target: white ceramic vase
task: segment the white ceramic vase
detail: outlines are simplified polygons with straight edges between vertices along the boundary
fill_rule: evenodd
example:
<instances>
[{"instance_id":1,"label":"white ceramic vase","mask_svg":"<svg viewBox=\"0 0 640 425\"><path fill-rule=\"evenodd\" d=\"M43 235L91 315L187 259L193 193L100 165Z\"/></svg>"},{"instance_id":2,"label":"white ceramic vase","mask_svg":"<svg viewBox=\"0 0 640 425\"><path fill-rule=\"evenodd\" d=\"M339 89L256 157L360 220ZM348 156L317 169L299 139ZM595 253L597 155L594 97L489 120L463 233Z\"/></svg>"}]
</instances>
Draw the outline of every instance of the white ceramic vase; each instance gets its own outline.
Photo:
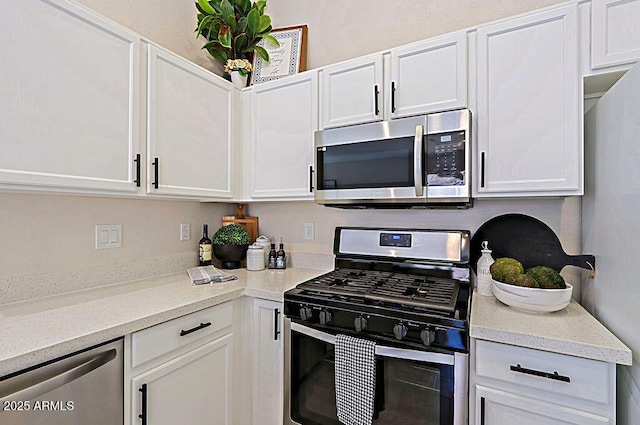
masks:
<instances>
[{"instance_id":1,"label":"white ceramic vase","mask_svg":"<svg viewBox=\"0 0 640 425\"><path fill-rule=\"evenodd\" d=\"M247 84L248 75L242 76L239 71L232 71L230 74L232 83L237 87L240 88L244 88L248 85Z\"/></svg>"}]
</instances>

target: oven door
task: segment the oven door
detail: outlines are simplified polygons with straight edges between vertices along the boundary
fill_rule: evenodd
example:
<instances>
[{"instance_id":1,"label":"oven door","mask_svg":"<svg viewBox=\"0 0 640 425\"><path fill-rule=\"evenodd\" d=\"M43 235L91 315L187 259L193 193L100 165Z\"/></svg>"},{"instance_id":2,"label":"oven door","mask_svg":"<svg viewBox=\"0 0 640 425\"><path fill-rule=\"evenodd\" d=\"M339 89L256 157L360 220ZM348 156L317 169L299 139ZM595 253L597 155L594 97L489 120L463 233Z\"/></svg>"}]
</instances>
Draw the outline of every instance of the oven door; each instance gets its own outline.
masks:
<instances>
[{"instance_id":1,"label":"oven door","mask_svg":"<svg viewBox=\"0 0 640 425\"><path fill-rule=\"evenodd\" d=\"M467 378L468 355L463 353L445 354L376 345L376 389L374 425L386 425L404 423L415 425L462 425L466 423L467 413ZM335 336L292 322L288 318L285 323L286 341L285 386L285 424L316 425L341 425L337 418L335 389L334 356Z\"/></svg>"}]
</instances>

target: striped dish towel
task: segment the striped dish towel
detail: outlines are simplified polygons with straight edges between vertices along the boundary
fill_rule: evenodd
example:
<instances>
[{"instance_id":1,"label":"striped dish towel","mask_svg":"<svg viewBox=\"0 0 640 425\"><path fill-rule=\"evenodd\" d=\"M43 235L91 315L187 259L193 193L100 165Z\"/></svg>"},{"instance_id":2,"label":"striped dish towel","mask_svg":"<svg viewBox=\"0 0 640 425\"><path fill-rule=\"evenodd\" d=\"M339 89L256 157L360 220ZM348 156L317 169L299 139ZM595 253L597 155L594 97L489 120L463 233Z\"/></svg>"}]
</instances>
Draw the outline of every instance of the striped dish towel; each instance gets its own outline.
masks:
<instances>
[{"instance_id":1,"label":"striped dish towel","mask_svg":"<svg viewBox=\"0 0 640 425\"><path fill-rule=\"evenodd\" d=\"M199 285L209 283L224 282L237 279L237 277L233 275L223 272L217 269L213 266L202 266L198 267L189 268L187 272L192 281L192 285Z\"/></svg>"},{"instance_id":2,"label":"striped dish towel","mask_svg":"<svg viewBox=\"0 0 640 425\"><path fill-rule=\"evenodd\" d=\"M335 350L335 372L337 413L339 421L345 425L371 425L373 420L375 391L375 342L356 338L350 336L339 334L336 339Z\"/></svg>"}]
</instances>

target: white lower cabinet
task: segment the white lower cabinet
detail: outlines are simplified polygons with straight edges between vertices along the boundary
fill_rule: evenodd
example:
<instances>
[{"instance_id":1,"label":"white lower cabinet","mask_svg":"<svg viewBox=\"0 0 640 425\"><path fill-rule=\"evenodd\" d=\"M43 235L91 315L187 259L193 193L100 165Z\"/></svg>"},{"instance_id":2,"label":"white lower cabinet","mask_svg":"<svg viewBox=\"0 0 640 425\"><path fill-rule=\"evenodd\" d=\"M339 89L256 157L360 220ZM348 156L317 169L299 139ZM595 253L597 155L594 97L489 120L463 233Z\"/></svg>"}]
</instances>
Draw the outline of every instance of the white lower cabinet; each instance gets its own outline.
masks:
<instances>
[{"instance_id":1,"label":"white lower cabinet","mask_svg":"<svg viewBox=\"0 0 640 425\"><path fill-rule=\"evenodd\" d=\"M253 425L281 425L283 421L283 389L284 380L283 369L284 365L283 350L282 319L283 303L258 299L251 299L251 316L250 320L251 326L251 359L253 374L253 383L252 387L253 395Z\"/></svg>"},{"instance_id":2,"label":"white lower cabinet","mask_svg":"<svg viewBox=\"0 0 640 425\"><path fill-rule=\"evenodd\" d=\"M476 405L481 407L476 412L476 424L493 425L563 425L567 424L584 425L599 425L612 423L608 418L586 412L532 399L530 397L476 385Z\"/></svg>"},{"instance_id":3,"label":"white lower cabinet","mask_svg":"<svg viewBox=\"0 0 640 425\"><path fill-rule=\"evenodd\" d=\"M178 424L201 425L219 424L230 425L234 423L236 363L237 352L234 346L234 302L231 301L144 329L125 338L125 401L125 425L173 425Z\"/></svg>"},{"instance_id":4,"label":"white lower cabinet","mask_svg":"<svg viewBox=\"0 0 640 425\"><path fill-rule=\"evenodd\" d=\"M470 425L560 425L565 424L586 425L615 424L615 364L482 340L472 339L471 344L470 389Z\"/></svg>"},{"instance_id":5,"label":"white lower cabinet","mask_svg":"<svg viewBox=\"0 0 640 425\"><path fill-rule=\"evenodd\" d=\"M232 370L233 354L232 335L229 334L174 359L131 380L133 393L133 415L138 417L138 422L156 425L173 425L177 424L202 425L217 424L232 425L231 409L232 391Z\"/></svg>"}]
</instances>

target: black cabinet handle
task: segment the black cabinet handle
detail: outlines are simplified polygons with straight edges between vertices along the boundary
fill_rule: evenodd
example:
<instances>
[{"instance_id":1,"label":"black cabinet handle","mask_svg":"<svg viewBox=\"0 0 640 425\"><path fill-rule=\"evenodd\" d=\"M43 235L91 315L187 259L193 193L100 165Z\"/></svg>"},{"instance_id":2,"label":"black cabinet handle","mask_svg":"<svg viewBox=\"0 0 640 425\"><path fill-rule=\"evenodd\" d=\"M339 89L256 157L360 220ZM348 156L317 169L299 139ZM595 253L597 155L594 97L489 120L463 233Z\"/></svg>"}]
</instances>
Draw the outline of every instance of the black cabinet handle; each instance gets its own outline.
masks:
<instances>
[{"instance_id":1,"label":"black cabinet handle","mask_svg":"<svg viewBox=\"0 0 640 425\"><path fill-rule=\"evenodd\" d=\"M199 325L193 328L186 330L182 330L181 329L180 336L184 336L192 333L205 328L211 326L212 323L210 322L206 322L208 323L202 323Z\"/></svg>"},{"instance_id":2,"label":"black cabinet handle","mask_svg":"<svg viewBox=\"0 0 640 425\"><path fill-rule=\"evenodd\" d=\"M314 189L313 182L313 175L314 173L313 166L309 166L309 192L312 193Z\"/></svg>"},{"instance_id":3,"label":"black cabinet handle","mask_svg":"<svg viewBox=\"0 0 640 425\"><path fill-rule=\"evenodd\" d=\"M136 187L140 187L141 183L141 178L140 180L141 174L141 155L138 153L135 158L134 161L136 165L136 180L135 178L134 182L136 185Z\"/></svg>"},{"instance_id":4,"label":"black cabinet handle","mask_svg":"<svg viewBox=\"0 0 640 425\"><path fill-rule=\"evenodd\" d=\"M395 94L396 90L395 83L393 80L391 83L391 112L394 113L395 113L396 108L395 105Z\"/></svg>"},{"instance_id":5,"label":"black cabinet handle","mask_svg":"<svg viewBox=\"0 0 640 425\"><path fill-rule=\"evenodd\" d=\"M481 155L481 160L480 183L480 187L485 187L485 152L482 152Z\"/></svg>"},{"instance_id":6,"label":"black cabinet handle","mask_svg":"<svg viewBox=\"0 0 640 425\"><path fill-rule=\"evenodd\" d=\"M276 308L274 311L274 340L278 340L278 335L281 333L278 325L280 312L279 309Z\"/></svg>"},{"instance_id":7,"label":"black cabinet handle","mask_svg":"<svg viewBox=\"0 0 640 425\"><path fill-rule=\"evenodd\" d=\"M146 425L147 423L147 384L143 384L139 390L142 394L142 396L141 401L142 399L141 414L137 416L141 419L141 425Z\"/></svg>"},{"instance_id":8,"label":"black cabinet handle","mask_svg":"<svg viewBox=\"0 0 640 425\"><path fill-rule=\"evenodd\" d=\"M374 99L375 115L378 116L379 114L379 90L378 85L374 85Z\"/></svg>"},{"instance_id":9,"label":"black cabinet handle","mask_svg":"<svg viewBox=\"0 0 640 425\"><path fill-rule=\"evenodd\" d=\"M481 397L480 402L480 425L485 425L485 398L483 397Z\"/></svg>"},{"instance_id":10,"label":"black cabinet handle","mask_svg":"<svg viewBox=\"0 0 640 425\"><path fill-rule=\"evenodd\" d=\"M159 171L159 160L157 156L156 158L155 156L154 161L152 164L154 167L154 180L153 185L155 189L158 189L159 185L158 181Z\"/></svg>"},{"instance_id":11,"label":"black cabinet handle","mask_svg":"<svg viewBox=\"0 0 640 425\"><path fill-rule=\"evenodd\" d=\"M519 364L515 366L511 365L510 370L515 372L527 374L541 377L549 379L556 380L569 383L570 381L570 377L561 375L560 376L556 370L552 373L530 369L524 368Z\"/></svg>"}]
</instances>

